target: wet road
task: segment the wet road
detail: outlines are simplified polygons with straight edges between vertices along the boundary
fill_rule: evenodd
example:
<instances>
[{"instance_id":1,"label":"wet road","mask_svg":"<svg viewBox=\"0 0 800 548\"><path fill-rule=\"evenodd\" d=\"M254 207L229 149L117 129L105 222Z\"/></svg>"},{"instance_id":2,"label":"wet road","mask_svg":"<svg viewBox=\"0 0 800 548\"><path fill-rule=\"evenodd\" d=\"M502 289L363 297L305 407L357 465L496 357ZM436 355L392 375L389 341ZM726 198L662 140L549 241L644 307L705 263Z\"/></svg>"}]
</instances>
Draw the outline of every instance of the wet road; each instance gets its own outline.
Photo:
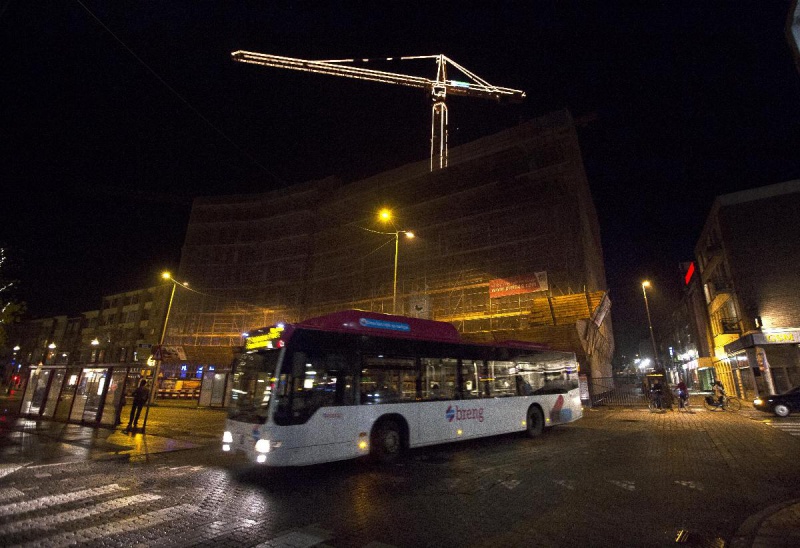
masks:
<instances>
[{"instance_id":1,"label":"wet road","mask_svg":"<svg viewBox=\"0 0 800 548\"><path fill-rule=\"evenodd\" d=\"M64 546L78 543L90 545L361 547L400 546L668 546L681 534L685 546L708 546L720 541L747 544L735 536L746 519L769 505L800 497L800 438L742 414L706 412L658 414L639 409L607 410L588 411L583 421L553 429L537 440L505 436L415 451L399 464L385 468L358 461L295 469L252 469L217 451L217 444L151 454L144 458L71 458L39 460L31 453L0 464L0 537L6 545Z\"/></svg>"}]
</instances>

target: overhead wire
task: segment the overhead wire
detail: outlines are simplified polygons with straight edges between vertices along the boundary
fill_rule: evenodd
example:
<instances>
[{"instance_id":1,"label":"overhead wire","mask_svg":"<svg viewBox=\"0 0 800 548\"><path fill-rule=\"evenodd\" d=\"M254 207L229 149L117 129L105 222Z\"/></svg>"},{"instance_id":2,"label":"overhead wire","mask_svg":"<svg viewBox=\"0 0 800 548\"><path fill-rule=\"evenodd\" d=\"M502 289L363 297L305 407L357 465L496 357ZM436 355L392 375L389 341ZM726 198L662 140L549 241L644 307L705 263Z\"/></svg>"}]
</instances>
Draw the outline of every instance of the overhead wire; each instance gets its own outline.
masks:
<instances>
[{"instance_id":1,"label":"overhead wire","mask_svg":"<svg viewBox=\"0 0 800 548\"><path fill-rule=\"evenodd\" d=\"M149 72L176 97L220 136L229 143L236 149L248 158L274 180L282 185L286 185L287 183L268 169L253 156L232 139L186 99L139 56L120 38L96 15L86 6L82 0L74 0L107 32L140 64Z\"/></svg>"}]
</instances>

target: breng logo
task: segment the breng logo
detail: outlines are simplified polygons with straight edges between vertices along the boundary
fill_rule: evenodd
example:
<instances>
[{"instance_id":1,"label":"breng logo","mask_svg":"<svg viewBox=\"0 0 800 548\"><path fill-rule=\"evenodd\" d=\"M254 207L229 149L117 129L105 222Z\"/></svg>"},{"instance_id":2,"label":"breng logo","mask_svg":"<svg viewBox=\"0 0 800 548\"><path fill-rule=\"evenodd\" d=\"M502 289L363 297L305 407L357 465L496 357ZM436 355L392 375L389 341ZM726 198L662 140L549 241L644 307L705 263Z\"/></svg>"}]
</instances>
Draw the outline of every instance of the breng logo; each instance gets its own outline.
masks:
<instances>
[{"instance_id":1,"label":"breng logo","mask_svg":"<svg viewBox=\"0 0 800 548\"><path fill-rule=\"evenodd\" d=\"M475 420L482 423L484 419L484 407L465 409L455 406L449 405L445 412L445 416L448 422L468 420Z\"/></svg>"}]
</instances>

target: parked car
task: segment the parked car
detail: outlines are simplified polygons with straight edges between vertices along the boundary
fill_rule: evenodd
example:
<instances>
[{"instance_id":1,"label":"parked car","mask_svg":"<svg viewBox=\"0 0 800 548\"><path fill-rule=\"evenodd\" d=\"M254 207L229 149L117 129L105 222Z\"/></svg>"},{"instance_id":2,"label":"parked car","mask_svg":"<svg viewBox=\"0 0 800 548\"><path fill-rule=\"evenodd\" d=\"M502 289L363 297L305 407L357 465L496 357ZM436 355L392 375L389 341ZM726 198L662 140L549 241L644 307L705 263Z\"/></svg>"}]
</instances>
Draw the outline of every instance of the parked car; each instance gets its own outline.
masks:
<instances>
[{"instance_id":1,"label":"parked car","mask_svg":"<svg viewBox=\"0 0 800 548\"><path fill-rule=\"evenodd\" d=\"M772 395L756 398L752 405L758 410L773 413L780 417L786 417L792 412L800 412L800 385L782 394Z\"/></svg>"}]
</instances>

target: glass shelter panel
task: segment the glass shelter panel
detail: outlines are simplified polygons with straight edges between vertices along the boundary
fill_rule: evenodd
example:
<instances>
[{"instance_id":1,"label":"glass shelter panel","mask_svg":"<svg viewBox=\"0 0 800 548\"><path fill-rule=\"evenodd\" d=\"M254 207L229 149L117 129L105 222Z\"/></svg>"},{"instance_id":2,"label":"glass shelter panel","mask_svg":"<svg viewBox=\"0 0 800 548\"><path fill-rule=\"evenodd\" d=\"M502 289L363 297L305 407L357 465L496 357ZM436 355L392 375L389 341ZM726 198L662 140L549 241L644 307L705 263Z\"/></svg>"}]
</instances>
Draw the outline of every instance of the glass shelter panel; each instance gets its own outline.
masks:
<instances>
[{"instance_id":1,"label":"glass shelter panel","mask_svg":"<svg viewBox=\"0 0 800 548\"><path fill-rule=\"evenodd\" d=\"M44 410L41 416L48 418L53 418L57 404L59 403L59 398L64 381L66 377L66 369L57 369L52 372L52 376Z\"/></svg>"},{"instance_id":2,"label":"glass shelter panel","mask_svg":"<svg viewBox=\"0 0 800 548\"><path fill-rule=\"evenodd\" d=\"M122 409L122 401L124 385L127 375L127 368L123 369L118 369L114 370L110 377L111 378L105 398L101 420L101 424L108 425L114 425L119 424L118 418Z\"/></svg>"},{"instance_id":3,"label":"glass shelter panel","mask_svg":"<svg viewBox=\"0 0 800 548\"><path fill-rule=\"evenodd\" d=\"M57 404L55 412L54 419L60 421L68 421L76 390L80 376L79 370L72 369L67 371L65 382L61 392L60 399Z\"/></svg>"},{"instance_id":4,"label":"glass shelter panel","mask_svg":"<svg viewBox=\"0 0 800 548\"><path fill-rule=\"evenodd\" d=\"M41 406L45 399L47 384L52 370L44 370L38 369L30 372L30 376L23 399L22 407L21 409L23 414L39 414L41 411Z\"/></svg>"}]
</instances>

